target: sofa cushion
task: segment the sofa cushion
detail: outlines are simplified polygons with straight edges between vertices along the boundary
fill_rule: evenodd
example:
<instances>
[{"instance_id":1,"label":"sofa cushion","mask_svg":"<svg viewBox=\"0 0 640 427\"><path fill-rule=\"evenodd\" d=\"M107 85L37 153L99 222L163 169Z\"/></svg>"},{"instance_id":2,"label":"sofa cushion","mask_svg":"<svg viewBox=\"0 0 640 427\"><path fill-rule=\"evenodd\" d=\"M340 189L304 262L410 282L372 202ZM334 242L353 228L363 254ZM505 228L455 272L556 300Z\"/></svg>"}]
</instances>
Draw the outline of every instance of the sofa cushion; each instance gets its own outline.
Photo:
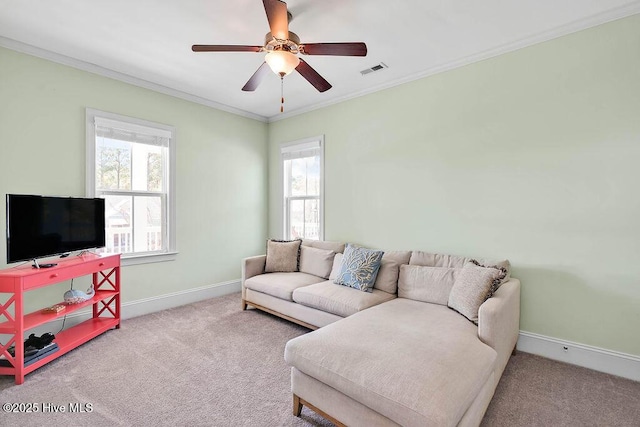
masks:
<instances>
[{"instance_id":1,"label":"sofa cushion","mask_svg":"<svg viewBox=\"0 0 640 427\"><path fill-rule=\"evenodd\" d=\"M284 300L293 301L292 294L295 289L300 287L305 286L325 280L314 275L298 272L290 272L288 273L267 273L255 276L244 281L244 287L273 296Z\"/></svg>"},{"instance_id":2,"label":"sofa cushion","mask_svg":"<svg viewBox=\"0 0 640 427\"><path fill-rule=\"evenodd\" d=\"M381 303L395 298L395 295L375 289L371 293L367 292L361 292L355 289L349 287L336 285L330 281L327 281L295 289L293 293L293 301L300 304L344 317L349 316L357 312Z\"/></svg>"},{"instance_id":3,"label":"sofa cushion","mask_svg":"<svg viewBox=\"0 0 640 427\"><path fill-rule=\"evenodd\" d=\"M267 241L267 246L265 268L265 273L276 272L294 272L299 271L299 261L301 240L285 241L280 241L271 239Z\"/></svg>"},{"instance_id":4,"label":"sofa cushion","mask_svg":"<svg viewBox=\"0 0 640 427\"><path fill-rule=\"evenodd\" d=\"M343 257L343 253L336 253L335 257L334 258L332 269L329 278L333 282L337 277L340 272Z\"/></svg>"},{"instance_id":5,"label":"sofa cushion","mask_svg":"<svg viewBox=\"0 0 640 427\"><path fill-rule=\"evenodd\" d=\"M285 349L285 359L288 364L355 400L371 408L401 425L430 426L456 426L485 383L492 375L497 353L478 339L476 326L445 306L398 298L357 313L337 322L289 341Z\"/></svg>"},{"instance_id":6,"label":"sofa cushion","mask_svg":"<svg viewBox=\"0 0 640 427\"><path fill-rule=\"evenodd\" d=\"M431 267L412 265L401 265L398 285L398 297L443 305L447 305L449 300L449 296L458 274L462 269L439 267Z\"/></svg>"},{"instance_id":7,"label":"sofa cushion","mask_svg":"<svg viewBox=\"0 0 640 427\"><path fill-rule=\"evenodd\" d=\"M501 270L494 268L486 268L470 262L463 267L457 277L449 295L448 306L461 314L473 322L477 323L478 319L478 311L480 307L493 293L497 288L506 274L505 270Z\"/></svg>"},{"instance_id":8,"label":"sofa cushion","mask_svg":"<svg viewBox=\"0 0 640 427\"><path fill-rule=\"evenodd\" d=\"M409 263L410 265L414 265L435 267L462 268L468 260L464 257L452 255L438 254L420 251L413 251Z\"/></svg>"},{"instance_id":9,"label":"sofa cushion","mask_svg":"<svg viewBox=\"0 0 640 427\"><path fill-rule=\"evenodd\" d=\"M334 251L336 253L343 253L345 249L345 243L332 241L323 241L315 240L303 239L302 244L304 246L314 247L315 248Z\"/></svg>"},{"instance_id":10,"label":"sofa cushion","mask_svg":"<svg viewBox=\"0 0 640 427\"><path fill-rule=\"evenodd\" d=\"M384 253L375 283L374 288L393 294L396 294L398 285L398 281L400 266L404 264L408 264L411 255L411 251L390 251Z\"/></svg>"},{"instance_id":11,"label":"sofa cushion","mask_svg":"<svg viewBox=\"0 0 640 427\"><path fill-rule=\"evenodd\" d=\"M299 268L300 272L311 274L328 280L333 264L333 260L336 253L332 250L325 250L303 245L300 249L300 263Z\"/></svg>"},{"instance_id":12,"label":"sofa cushion","mask_svg":"<svg viewBox=\"0 0 640 427\"><path fill-rule=\"evenodd\" d=\"M384 253L383 251L373 250L350 244L347 244L345 250L341 265L340 272L334 282L339 285L348 286L366 292L371 292L377 276L380 267L381 259Z\"/></svg>"},{"instance_id":13,"label":"sofa cushion","mask_svg":"<svg viewBox=\"0 0 640 427\"><path fill-rule=\"evenodd\" d=\"M437 267L460 268L465 267L463 266L474 259L472 258L452 255L438 254L419 251L413 251L410 259L409 264L414 265ZM509 260L492 260L480 258L475 258L480 264L494 266L506 269L507 273L502 282L507 281L510 277L511 266Z\"/></svg>"}]
</instances>

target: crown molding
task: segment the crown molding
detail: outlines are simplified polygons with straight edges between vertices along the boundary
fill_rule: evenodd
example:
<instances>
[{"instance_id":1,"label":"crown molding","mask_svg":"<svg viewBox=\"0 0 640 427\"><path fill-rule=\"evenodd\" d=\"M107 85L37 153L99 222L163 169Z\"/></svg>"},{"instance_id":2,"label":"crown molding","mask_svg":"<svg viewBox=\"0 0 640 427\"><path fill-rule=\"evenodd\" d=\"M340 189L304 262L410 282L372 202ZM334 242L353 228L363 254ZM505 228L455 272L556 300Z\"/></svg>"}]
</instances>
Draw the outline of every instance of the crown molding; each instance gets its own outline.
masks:
<instances>
[{"instance_id":1,"label":"crown molding","mask_svg":"<svg viewBox=\"0 0 640 427\"><path fill-rule=\"evenodd\" d=\"M150 90L184 100L241 116L263 122L267 122L267 117L236 108L194 95L175 89L110 69L51 51L40 48L11 39L0 36L0 46L19 52L47 60L81 70Z\"/></svg>"},{"instance_id":2,"label":"crown molding","mask_svg":"<svg viewBox=\"0 0 640 427\"><path fill-rule=\"evenodd\" d=\"M110 78L191 102L263 122L271 123L300 115L346 101L461 67L573 33L640 13L640 0L636 0L626 5L598 14L510 43L421 71L405 77L331 100L267 117L243 110L136 77L40 48L0 36L0 46L95 74Z\"/></svg>"},{"instance_id":3,"label":"crown molding","mask_svg":"<svg viewBox=\"0 0 640 427\"><path fill-rule=\"evenodd\" d=\"M554 39L580 31L640 13L640 1L637 0L624 6L617 8L579 20L570 23L526 38L475 54L471 55L398 79L338 98L332 100L268 117L268 122L270 123L286 119L353 99L424 78L430 76L462 67L467 65Z\"/></svg>"}]
</instances>

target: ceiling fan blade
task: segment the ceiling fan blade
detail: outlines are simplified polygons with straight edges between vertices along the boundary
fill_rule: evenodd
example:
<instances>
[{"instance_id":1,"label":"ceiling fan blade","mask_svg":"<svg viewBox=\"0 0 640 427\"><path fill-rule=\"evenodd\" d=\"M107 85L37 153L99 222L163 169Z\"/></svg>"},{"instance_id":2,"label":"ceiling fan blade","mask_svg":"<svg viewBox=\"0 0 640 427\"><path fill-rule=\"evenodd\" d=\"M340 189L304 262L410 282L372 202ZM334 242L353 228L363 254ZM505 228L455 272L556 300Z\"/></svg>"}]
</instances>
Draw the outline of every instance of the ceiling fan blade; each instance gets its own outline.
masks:
<instances>
[{"instance_id":1,"label":"ceiling fan blade","mask_svg":"<svg viewBox=\"0 0 640 427\"><path fill-rule=\"evenodd\" d=\"M259 52L262 50L262 46L236 45L192 45L192 51L197 52Z\"/></svg>"},{"instance_id":2,"label":"ceiling fan blade","mask_svg":"<svg viewBox=\"0 0 640 427\"><path fill-rule=\"evenodd\" d=\"M312 43L300 45L301 53L309 55L325 55L348 56L367 56L367 47L365 43L359 42L354 42L352 43Z\"/></svg>"},{"instance_id":3,"label":"ceiling fan blade","mask_svg":"<svg viewBox=\"0 0 640 427\"><path fill-rule=\"evenodd\" d=\"M300 74L320 92L324 92L331 88L331 84L326 81L322 76L307 63L304 60L300 59L300 64L296 67L296 71Z\"/></svg>"},{"instance_id":4,"label":"ceiling fan blade","mask_svg":"<svg viewBox=\"0 0 640 427\"><path fill-rule=\"evenodd\" d=\"M265 76L269 73L270 69L267 63L263 62L261 66L255 72L242 89L244 91L254 91L259 85Z\"/></svg>"},{"instance_id":5,"label":"ceiling fan blade","mask_svg":"<svg viewBox=\"0 0 640 427\"><path fill-rule=\"evenodd\" d=\"M269 24L272 36L281 40L286 40L289 38L287 5L283 1L277 0L263 0L265 10Z\"/></svg>"}]
</instances>

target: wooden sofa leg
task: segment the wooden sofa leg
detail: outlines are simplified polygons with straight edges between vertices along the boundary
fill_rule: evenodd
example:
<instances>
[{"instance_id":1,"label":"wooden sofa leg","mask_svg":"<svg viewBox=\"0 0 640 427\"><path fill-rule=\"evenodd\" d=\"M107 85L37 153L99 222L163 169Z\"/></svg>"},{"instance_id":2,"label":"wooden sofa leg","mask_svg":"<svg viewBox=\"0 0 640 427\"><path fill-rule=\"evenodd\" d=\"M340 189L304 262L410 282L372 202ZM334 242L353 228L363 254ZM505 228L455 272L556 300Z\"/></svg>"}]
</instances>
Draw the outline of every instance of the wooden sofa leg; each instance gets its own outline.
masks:
<instances>
[{"instance_id":1,"label":"wooden sofa leg","mask_svg":"<svg viewBox=\"0 0 640 427\"><path fill-rule=\"evenodd\" d=\"M514 356L517 354L517 346L514 346L514 347L512 351L511 355Z\"/></svg>"},{"instance_id":2,"label":"wooden sofa leg","mask_svg":"<svg viewBox=\"0 0 640 427\"><path fill-rule=\"evenodd\" d=\"M300 399L297 395L293 394L293 415L297 417L300 417L303 405L300 400Z\"/></svg>"},{"instance_id":3,"label":"wooden sofa leg","mask_svg":"<svg viewBox=\"0 0 640 427\"><path fill-rule=\"evenodd\" d=\"M247 309L247 304L245 300L243 298L242 301L242 309L243 311Z\"/></svg>"}]
</instances>

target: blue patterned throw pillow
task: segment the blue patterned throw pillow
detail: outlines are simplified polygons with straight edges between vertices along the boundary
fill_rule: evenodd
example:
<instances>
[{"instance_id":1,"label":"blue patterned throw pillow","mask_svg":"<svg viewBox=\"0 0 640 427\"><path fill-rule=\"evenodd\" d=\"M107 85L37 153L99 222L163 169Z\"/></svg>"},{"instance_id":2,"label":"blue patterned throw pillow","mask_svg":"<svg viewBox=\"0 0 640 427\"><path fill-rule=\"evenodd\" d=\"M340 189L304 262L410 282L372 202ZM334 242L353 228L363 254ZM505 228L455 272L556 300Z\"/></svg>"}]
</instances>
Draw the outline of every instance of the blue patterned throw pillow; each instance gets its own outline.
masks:
<instances>
[{"instance_id":1,"label":"blue patterned throw pillow","mask_svg":"<svg viewBox=\"0 0 640 427\"><path fill-rule=\"evenodd\" d=\"M381 260L384 252L347 244L345 249L340 271L334 283L339 285L348 286L363 291L372 292L375 281L381 264Z\"/></svg>"}]
</instances>

